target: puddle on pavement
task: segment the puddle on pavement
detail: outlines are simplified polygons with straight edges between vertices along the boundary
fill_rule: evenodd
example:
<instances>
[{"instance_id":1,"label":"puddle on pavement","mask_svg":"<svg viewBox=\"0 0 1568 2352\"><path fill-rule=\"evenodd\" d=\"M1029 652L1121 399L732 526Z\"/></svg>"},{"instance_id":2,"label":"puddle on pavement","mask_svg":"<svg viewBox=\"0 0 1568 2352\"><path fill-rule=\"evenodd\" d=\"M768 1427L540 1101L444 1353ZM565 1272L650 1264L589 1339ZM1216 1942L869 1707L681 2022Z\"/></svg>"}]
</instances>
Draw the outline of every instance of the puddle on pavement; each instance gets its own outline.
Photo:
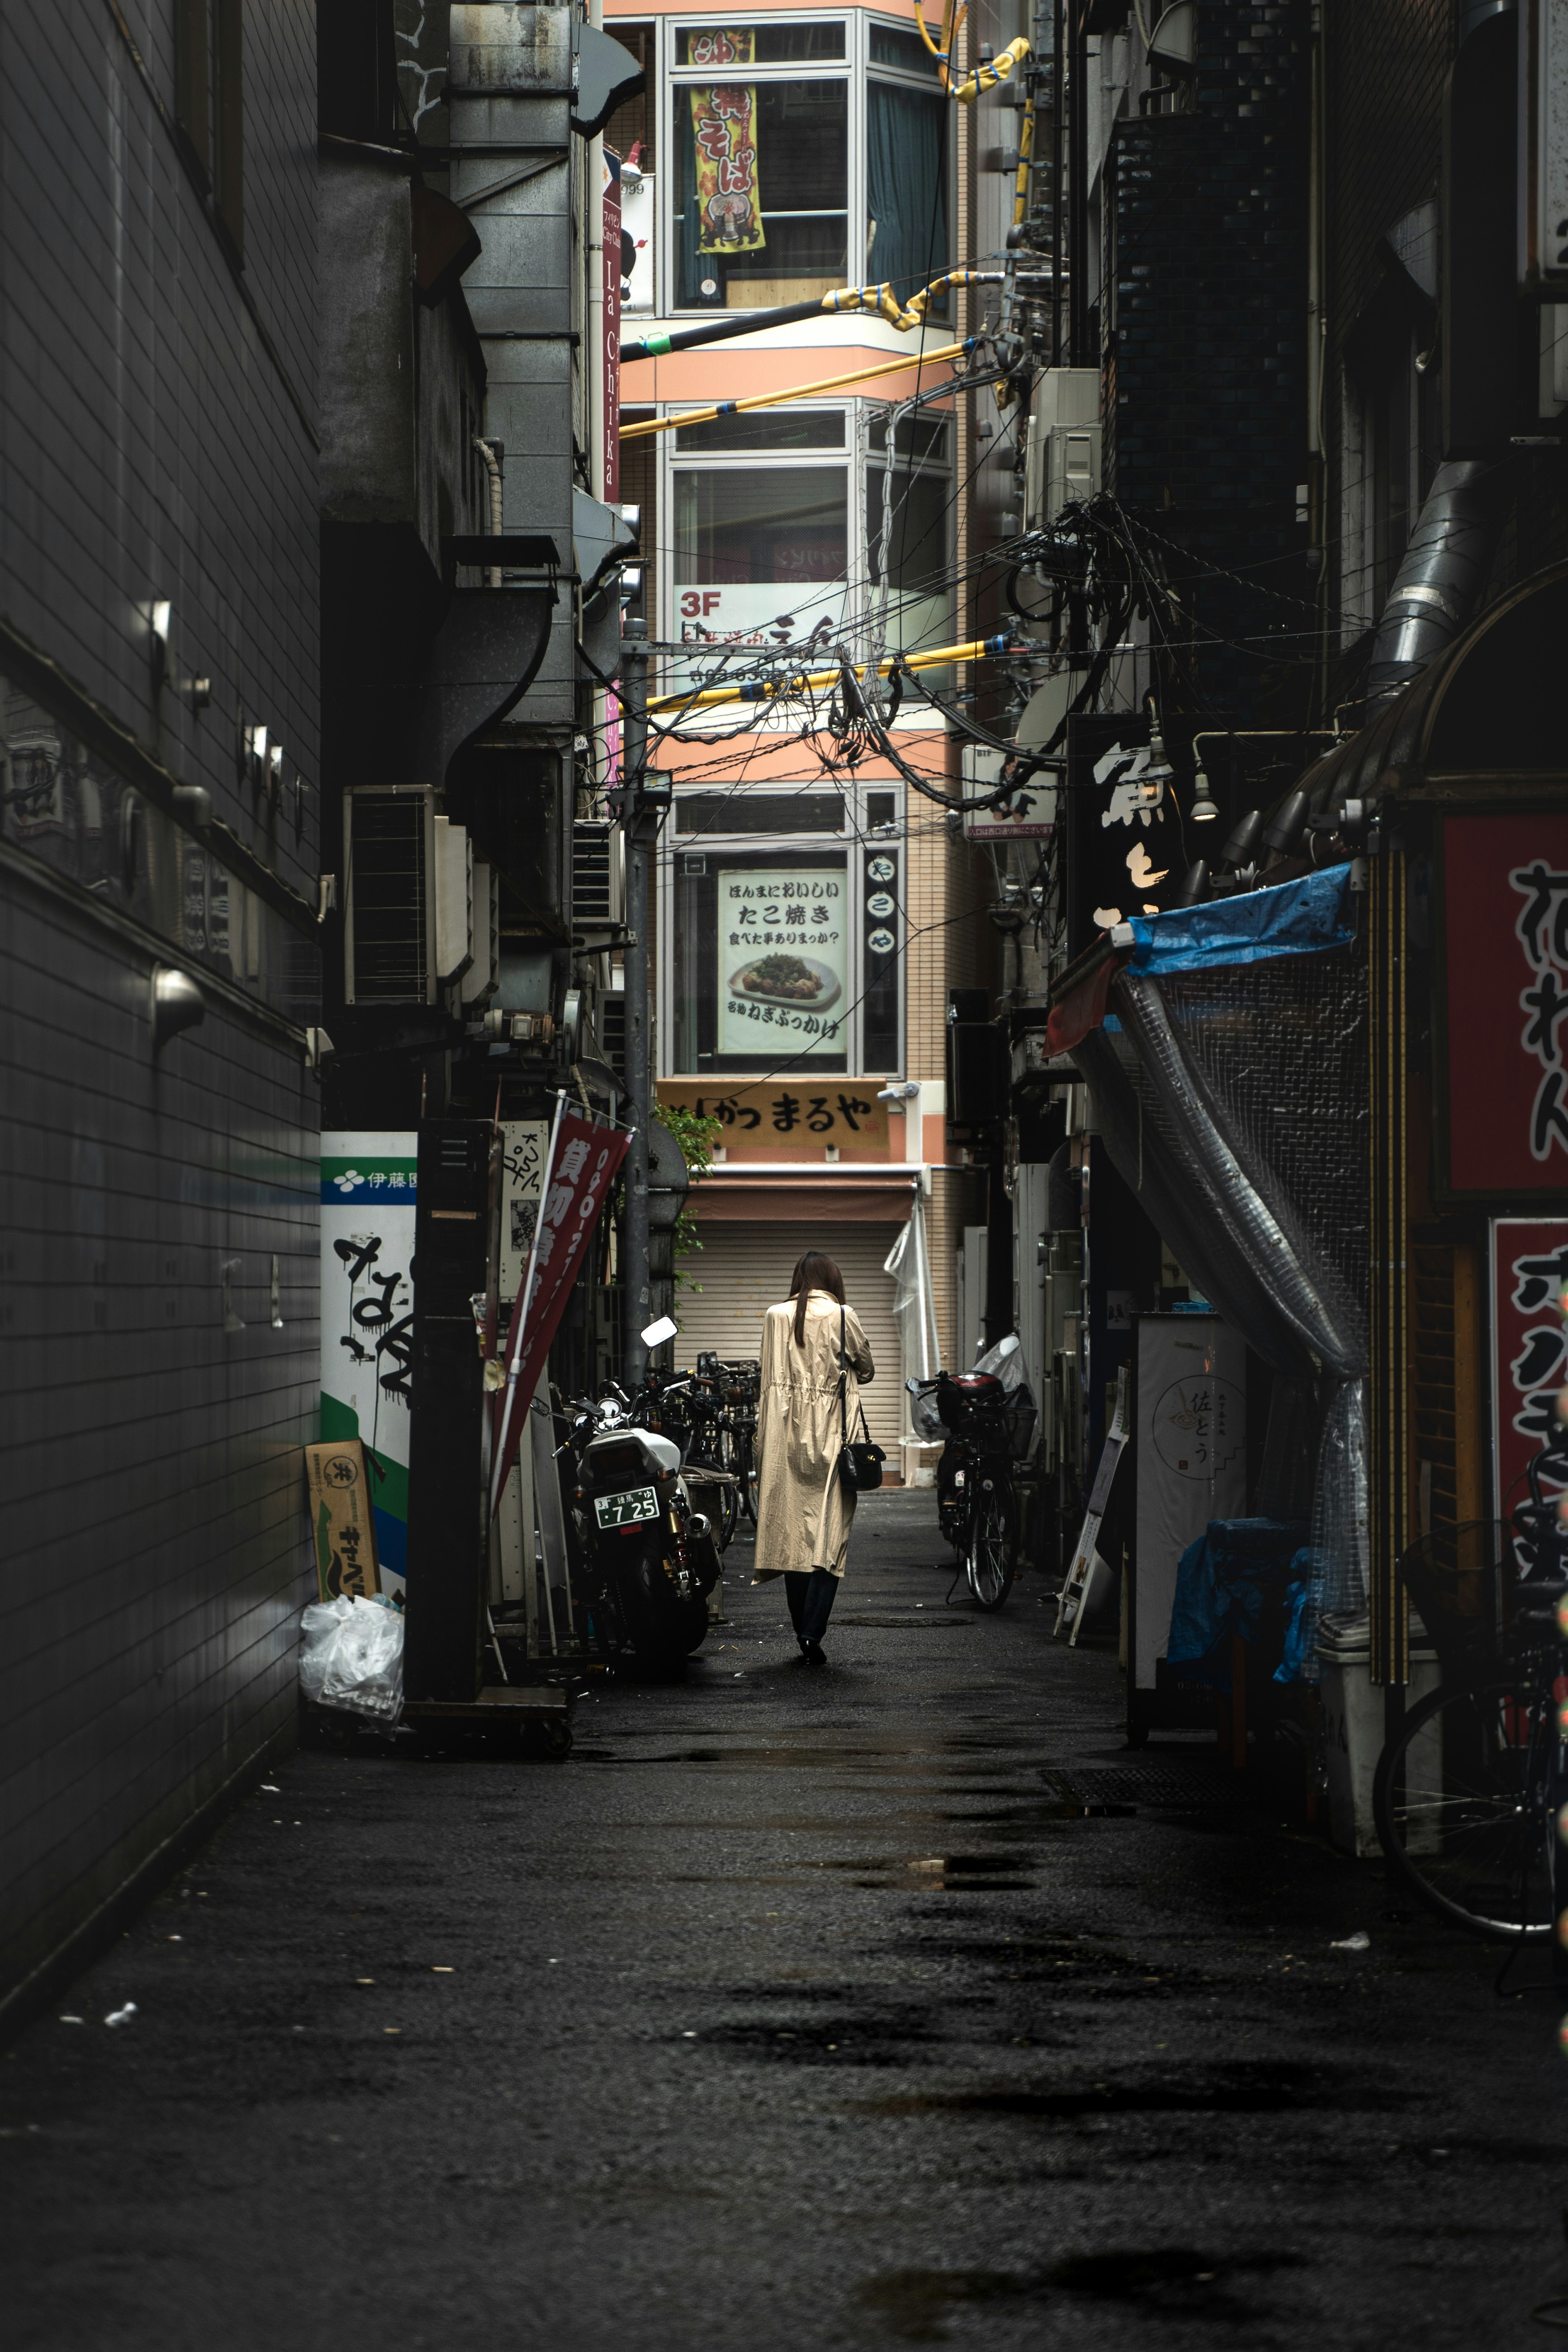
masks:
<instances>
[{"instance_id":1,"label":"puddle on pavement","mask_svg":"<svg viewBox=\"0 0 1568 2352\"><path fill-rule=\"evenodd\" d=\"M1078 2296L1137 2305L1161 2315L1232 2326L1263 2315L1258 2304L1233 2292L1245 2274L1259 2278L1303 2266L1296 2255L1272 2252L1221 2260L1193 2248L1165 2247L1072 2255L1044 2271L1020 2273L981 2270L900 2269L878 2273L862 2283L854 2298L857 2314L879 2334L902 2342L930 2343L950 2340L946 2320L962 2306Z\"/></svg>"},{"instance_id":2,"label":"puddle on pavement","mask_svg":"<svg viewBox=\"0 0 1568 2352\"><path fill-rule=\"evenodd\" d=\"M1009 2273L988 2271L950 2271L914 2268L883 2273L862 2284L854 2300L863 2315L880 2324L881 2331L899 2341L920 2343L948 2340L945 2318L956 2305L991 2303L1021 2297L1032 2292L1030 2281Z\"/></svg>"},{"instance_id":3,"label":"puddle on pavement","mask_svg":"<svg viewBox=\"0 0 1568 2352\"><path fill-rule=\"evenodd\" d=\"M1407 2105L1407 2100L1358 2077L1339 2077L1304 2068L1236 2066L1203 2079L1164 2078L1150 2082L1103 2082L1075 2087L1059 2086L904 2095L863 2103L864 2112L891 2116L916 2114L1003 2115L1058 2122L1141 2114L1239 2115L1294 2112L1375 2113Z\"/></svg>"}]
</instances>

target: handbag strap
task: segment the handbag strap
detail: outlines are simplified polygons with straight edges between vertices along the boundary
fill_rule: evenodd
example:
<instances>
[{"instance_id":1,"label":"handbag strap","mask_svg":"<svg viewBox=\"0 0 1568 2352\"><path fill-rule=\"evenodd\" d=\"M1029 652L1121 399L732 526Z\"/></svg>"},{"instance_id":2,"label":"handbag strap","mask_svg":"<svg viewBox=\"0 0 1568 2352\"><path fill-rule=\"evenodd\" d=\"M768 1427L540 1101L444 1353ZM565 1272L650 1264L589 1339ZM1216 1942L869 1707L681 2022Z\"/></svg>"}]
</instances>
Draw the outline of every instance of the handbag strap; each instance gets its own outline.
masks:
<instances>
[{"instance_id":1,"label":"handbag strap","mask_svg":"<svg viewBox=\"0 0 1568 2352\"><path fill-rule=\"evenodd\" d=\"M841 1412L841 1445L847 1445L847 1367L845 1349L845 1306L841 1300L841 1319L840 1357L841 1377L839 1393Z\"/></svg>"}]
</instances>

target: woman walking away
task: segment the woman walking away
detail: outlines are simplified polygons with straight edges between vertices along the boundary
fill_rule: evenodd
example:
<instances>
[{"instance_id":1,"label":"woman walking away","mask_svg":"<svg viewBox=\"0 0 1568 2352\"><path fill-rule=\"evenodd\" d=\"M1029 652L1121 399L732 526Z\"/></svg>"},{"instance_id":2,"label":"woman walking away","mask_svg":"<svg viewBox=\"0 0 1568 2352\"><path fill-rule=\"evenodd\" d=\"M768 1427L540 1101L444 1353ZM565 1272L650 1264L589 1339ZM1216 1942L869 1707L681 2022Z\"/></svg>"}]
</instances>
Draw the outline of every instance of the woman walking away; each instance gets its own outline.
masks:
<instances>
[{"instance_id":1,"label":"woman walking away","mask_svg":"<svg viewBox=\"0 0 1568 2352\"><path fill-rule=\"evenodd\" d=\"M790 1299L767 1310L761 1348L761 1391L758 1425L758 1487L755 1584L782 1574L791 1620L806 1663L820 1667L827 1664L821 1643L845 1562L855 1496L843 1486L837 1466L845 1430L856 1427L860 1383L873 1378L873 1361L859 1320L845 1303L841 1271L829 1256L810 1250L799 1260L791 1278ZM841 1408L841 1349L844 1395Z\"/></svg>"}]
</instances>

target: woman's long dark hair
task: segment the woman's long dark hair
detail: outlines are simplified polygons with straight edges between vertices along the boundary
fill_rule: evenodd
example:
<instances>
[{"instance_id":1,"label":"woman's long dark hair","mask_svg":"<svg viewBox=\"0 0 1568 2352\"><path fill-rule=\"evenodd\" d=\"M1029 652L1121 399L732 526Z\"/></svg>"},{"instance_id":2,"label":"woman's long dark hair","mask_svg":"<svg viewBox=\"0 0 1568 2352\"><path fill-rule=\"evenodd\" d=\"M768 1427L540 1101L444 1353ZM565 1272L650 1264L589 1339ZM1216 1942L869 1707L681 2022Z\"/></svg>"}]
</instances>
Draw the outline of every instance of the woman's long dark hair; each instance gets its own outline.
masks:
<instances>
[{"instance_id":1,"label":"woman's long dark hair","mask_svg":"<svg viewBox=\"0 0 1568 2352\"><path fill-rule=\"evenodd\" d=\"M796 1344L803 1346L805 1318L810 1293L813 1290L825 1290L842 1305L845 1298L843 1278L838 1265L823 1253L812 1250L803 1255L795 1265L790 1283L790 1297L798 1299L794 1322Z\"/></svg>"}]
</instances>

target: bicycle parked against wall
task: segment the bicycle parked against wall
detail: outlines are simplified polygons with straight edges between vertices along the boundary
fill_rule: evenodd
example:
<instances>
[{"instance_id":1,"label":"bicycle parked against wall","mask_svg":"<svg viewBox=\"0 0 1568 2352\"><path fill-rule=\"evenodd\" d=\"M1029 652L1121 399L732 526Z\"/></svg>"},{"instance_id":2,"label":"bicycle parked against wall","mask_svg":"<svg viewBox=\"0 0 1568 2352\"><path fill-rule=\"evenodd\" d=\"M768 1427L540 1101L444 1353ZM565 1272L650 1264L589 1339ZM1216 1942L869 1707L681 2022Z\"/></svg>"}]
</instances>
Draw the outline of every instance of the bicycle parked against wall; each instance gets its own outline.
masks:
<instances>
[{"instance_id":1,"label":"bicycle parked against wall","mask_svg":"<svg viewBox=\"0 0 1568 2352\"><path fill-rule=\"evenodd\" d=\"M711 1383L721 1405L719 1461L736 1479L734 1515L724 1539L727 1542L741 1514L757 1522L757 1474L755 1446L760 1385L760 1360L727 1361L706 1350L697 1358L698 1375Z\"/></svg>"},{"instance_id":2,"label":"bicycle parked against wall","mask_svg":"<svg viewBox=\"0 0 1568 2352\"><path fill-rule=\"evenodd\" d=\"M1027 1385L1008 1386L992 1373L976 1370L905 1382L916 1404L916 1421L929 1425L932 1410L947 1440L937 1465L936 1485L939 1522L944 1537L953 1547L970 1593L982 1610L994 1612L1004 1605L1017 1572L1020 1517L1012 1465L1027 1456L1038 1413Z\"/></svg>"},{"instance_id":3,"label":"bicycle parked against wall","mask_svg":"<svg viewBox=\"0 0 1568 2352\"><path fill-rule=\"evenodd\" d=\"M1435 1531L1402 1555L1398 1570L1413 1609L1412 1641L1436 1649L1442 1677L1437 1688L1413 1707L1380 1758L1373 1793L1377 1832L1392 1866L1426 1906L1469 1933L1497 1942L1545 1942L1568 1898L1568 1591L1562 1531L1544 1496L1539 1455L1529 1470L1531 1498L1507 1522L1478 1521Z\"/></svg>"}]
</instances>

